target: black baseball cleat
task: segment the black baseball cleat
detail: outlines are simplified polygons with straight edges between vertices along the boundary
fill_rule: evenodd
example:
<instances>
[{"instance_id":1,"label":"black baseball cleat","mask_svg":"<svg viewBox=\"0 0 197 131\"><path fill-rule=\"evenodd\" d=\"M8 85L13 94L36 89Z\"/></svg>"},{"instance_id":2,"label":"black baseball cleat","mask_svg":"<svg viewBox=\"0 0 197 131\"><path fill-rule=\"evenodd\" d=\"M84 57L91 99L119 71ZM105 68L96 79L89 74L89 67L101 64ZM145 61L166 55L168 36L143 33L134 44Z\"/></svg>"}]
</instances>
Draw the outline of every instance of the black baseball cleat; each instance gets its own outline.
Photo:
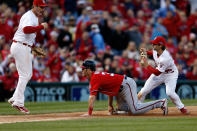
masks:
<instances>
[{"instance_id":1,"label":"black baseball cleat","mask_svg":"<svg viewBox=\"0 0 197 131\"><path fill-rule=\"evenodd\" d=\"M163 99L163 103L164 102L161 107L161 108L163 111L163 115L168 115L168 101L165 97L165 99Z\"/></svg>"}]
</instances>

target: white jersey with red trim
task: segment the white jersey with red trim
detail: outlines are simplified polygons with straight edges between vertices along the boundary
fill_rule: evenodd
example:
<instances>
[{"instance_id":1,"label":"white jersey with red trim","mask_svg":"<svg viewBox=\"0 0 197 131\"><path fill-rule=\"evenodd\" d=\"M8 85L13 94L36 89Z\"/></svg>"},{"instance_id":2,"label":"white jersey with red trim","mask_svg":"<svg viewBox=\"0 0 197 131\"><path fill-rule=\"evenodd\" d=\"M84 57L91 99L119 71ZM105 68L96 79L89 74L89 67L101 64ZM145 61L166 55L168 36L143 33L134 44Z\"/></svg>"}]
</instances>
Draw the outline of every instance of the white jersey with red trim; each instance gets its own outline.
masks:
<instances>
[{"instance_id":1,"label":"white jersey with red trim","mask_svg":"<svg viewBox=\"0 0 197 131\"><path fill-rule=\"evenodd\" d=\"M39 22L38 21L38 17L31 11L33 10L30 10L27 12L21 17L19 25L17 30L14 36L13 40L14 40L18 41L22 43L26 43L32 46L35 41L36 33L24 34L23 29L24 27L29 26L38 26Z\"/></svg>"},{"instance_id":2,"label":"white jersey with red trim","mask_svg":"<svg viewBox=\"0 0 197 131\"><path fill-rule=\"evenodd\" d=\"M158 51L153 50L153 57L157 66L156 69L158 69L160 72L165 73L163 72L174 71L178 71L173 59L170 54L167 50L164 50L162 54L158 57L157 52Z\"/></svg>"},{"instance_id":3,"label":"white jersey with red trim","mask_svg":"<svg viewBox=\"0 0 197 131\"><path fill-rule=\"evenodd\" d=\"M166 86L166 93L168 96L177 107L179 109L183 108L184 106L184 105L181 101L179 97L175 91L178 77L178 70L175 64L173 59L170 54L167 50L164 50L162 54L161 54L158 58L157 53L154 49L153 51L153 57L157 66L156 69L157 69L161 72L162 72L161 74L157 76L158 75L153 74L149 77L145 83L144 87L143 87L139 93L141 94L141 98L138 100L141 102L143 102L147 94L155 88L162 84L163 82Z\"/></svg>"}]
</instances>

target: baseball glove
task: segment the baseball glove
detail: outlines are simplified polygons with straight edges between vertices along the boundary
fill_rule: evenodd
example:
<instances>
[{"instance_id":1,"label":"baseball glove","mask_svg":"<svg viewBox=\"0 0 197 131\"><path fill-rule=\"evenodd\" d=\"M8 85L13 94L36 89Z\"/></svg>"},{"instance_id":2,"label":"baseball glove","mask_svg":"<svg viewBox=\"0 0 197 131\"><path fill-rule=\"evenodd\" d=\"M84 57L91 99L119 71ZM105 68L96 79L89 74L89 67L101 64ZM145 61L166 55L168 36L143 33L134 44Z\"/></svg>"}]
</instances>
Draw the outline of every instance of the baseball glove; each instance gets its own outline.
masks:
<instances>
[{"instance_id":1,"label":"baseball glove","mask_svg":"<svg viewBox=\"0 0 197 131\"><path fill-rule=\"evenodd\" d=\"M147 54L146 51L141 51L140 54L141 58L147 58Z\"/></svg>"},{"instance_id":2,"label":"baseball glove","mask_svg":"<svg viewBox=\"0 0 197 131\"><path fill-rule=\"evenodd\" d=\"M46 52L42 49L43 48L37 47L36 46L32 48L32 54L38 57L45 57L46 56Z\"/></svg>"}]
</instances>

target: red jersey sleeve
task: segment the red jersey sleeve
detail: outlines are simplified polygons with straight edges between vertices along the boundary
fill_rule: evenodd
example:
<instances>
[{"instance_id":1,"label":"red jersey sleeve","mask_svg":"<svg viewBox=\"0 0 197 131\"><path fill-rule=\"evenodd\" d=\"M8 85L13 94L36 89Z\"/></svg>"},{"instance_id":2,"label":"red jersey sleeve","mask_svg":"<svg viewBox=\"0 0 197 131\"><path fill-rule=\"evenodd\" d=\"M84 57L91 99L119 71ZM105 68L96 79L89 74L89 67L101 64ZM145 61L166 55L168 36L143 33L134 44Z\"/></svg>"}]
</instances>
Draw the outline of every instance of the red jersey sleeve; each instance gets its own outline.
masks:
<instances>
[{"instance_id":1,"label":"red jersey sleeve","mask_svg":"<svg viewBox=\"0 0 197 131\"><path fill-rule=\"evenodd\" d=\"M149 65L147 68L149 71L157 76L161 74L163 72L161 72L157 69L156 69Z\"/></svg>"},{"instance_id":2,"label":"red jersey sleeve","mask_svg":"<svg viewBox=\"0 0 197 131\"><path fill-rule=\"evenodd\" d=\"M147 53L147 55L152 56L153 56L153 51L146 51Z\"/></svg>"},{"instance_id":3,"label":"red jersey sleeve","mask_svg":"<svg viewBox=\"0 0 197 131\"><path fill-rule=\"evenodd\" d=\"M99 84L97 84L91 83L90 86L90 95L97 95L98 90L99 88Z\"/></svg>"},{"instance_id":4,"label":"red jersey sleeve","mask_svg":"<svg viewBox=\"0 0 197 131\"><path fill-rule=\"evenodd\" d=\"M27 26L23 28L23 31L25 34L29 34L37 32L45 28L44 27L43 25L38 25L40 26L34 26L36 27L31 26Z\"/></svg>"}]
</instances>

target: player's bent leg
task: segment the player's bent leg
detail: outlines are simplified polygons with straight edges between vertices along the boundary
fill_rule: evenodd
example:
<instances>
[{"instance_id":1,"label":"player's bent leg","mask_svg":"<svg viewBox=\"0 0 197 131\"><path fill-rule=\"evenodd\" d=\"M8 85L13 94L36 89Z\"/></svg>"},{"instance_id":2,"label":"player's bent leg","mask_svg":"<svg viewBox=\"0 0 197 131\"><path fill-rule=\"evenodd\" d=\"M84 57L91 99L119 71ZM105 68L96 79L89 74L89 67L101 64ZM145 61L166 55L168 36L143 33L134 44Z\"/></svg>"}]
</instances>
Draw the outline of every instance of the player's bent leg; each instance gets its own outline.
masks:
<instances>
[{"instance_id":1,"label":"player's bent leg","mask_svg":"<svg viewBox=\"0 0 197 131\"><path fill-rule=\"evenodd\" d=\"M164 105L165 101L166 100L160 100L154 101L143 103L139 103L138 100L136 89L136 83L129 79L128 80L123 82L123 87L124 85L123 91L119 94L124 98L127 103L132 114L142 114L147 112L155 108L160 108Z\"/></svg>"},{"instance_id":2,"label":"player's bent leg","mask_svg":"<svg viewBox=\"0 0 197 131\"><path fill-rule=\"evenodd\" d=\"M162 83L163 83L163 80L161 79L158 78L160 77L153 75L151 75L145 83L144 87L142 88L138 94L138 98L139 102L142 102L140 103L144 102L144 100L147 94L151 92L151 91Z\"/></svg>"},{"instance_id":3,"label":"player's bent leg","mask_svg":"<svg viewBox=\"0 0 197 131\"><path fill-rule=\"evenodd\" d=\"M177 79L170 79L170 81L169 79L167 83L166 81L166 93L169 97L171 100L181 112L181 113L186 114L187 114L187 115L191 113L185 108L183 103L181 102L180 98L175 91L176 85L176 83Z\"/></svg>"},{"instance_id":4,"label":"player's bent leg","mask_svg":"<svg viewBox=\"0 0 197 131\"><path fill-rule=\"evenodd\" d=\"M161 108L163 111L163 115L167 115L168 113L168 108L167 103L168 105L167 99L161 99L163 100L159 100L143 103L137 103L135 106L136 109L131 112L134 114L143 114L147 112L156 108Z\"/></svg>"}]
</instances>

